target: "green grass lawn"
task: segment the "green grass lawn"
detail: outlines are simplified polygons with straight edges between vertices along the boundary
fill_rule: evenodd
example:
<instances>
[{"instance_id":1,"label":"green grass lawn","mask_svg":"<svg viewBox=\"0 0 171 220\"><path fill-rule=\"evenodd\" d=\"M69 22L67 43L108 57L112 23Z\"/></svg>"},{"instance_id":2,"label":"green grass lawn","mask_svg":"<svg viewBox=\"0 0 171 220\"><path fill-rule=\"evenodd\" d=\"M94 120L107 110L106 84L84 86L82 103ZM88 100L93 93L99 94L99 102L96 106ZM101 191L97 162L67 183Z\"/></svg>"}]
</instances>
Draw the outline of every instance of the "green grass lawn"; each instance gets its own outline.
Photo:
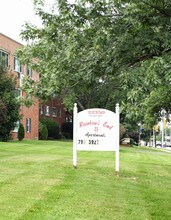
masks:
<instances>
[{"instance_id":1,"label":"green grass lawn","mask_svg":"<svg viewBox=\"0 0 171 220\"><path fill-rule=\"evenodd\" d=\"M78 152L78 169L72 168L72 142L52 141L24 141L20 142L12 142L4 143L0 142L0 220L14 220L78 220L98 220L102 219L109 220L171 220L171 153L160 150L141 148L128 148L124 147L120 148L120 173L119 177L115 176L115 154L110 152Z\"/></svg>"}]
</instances>

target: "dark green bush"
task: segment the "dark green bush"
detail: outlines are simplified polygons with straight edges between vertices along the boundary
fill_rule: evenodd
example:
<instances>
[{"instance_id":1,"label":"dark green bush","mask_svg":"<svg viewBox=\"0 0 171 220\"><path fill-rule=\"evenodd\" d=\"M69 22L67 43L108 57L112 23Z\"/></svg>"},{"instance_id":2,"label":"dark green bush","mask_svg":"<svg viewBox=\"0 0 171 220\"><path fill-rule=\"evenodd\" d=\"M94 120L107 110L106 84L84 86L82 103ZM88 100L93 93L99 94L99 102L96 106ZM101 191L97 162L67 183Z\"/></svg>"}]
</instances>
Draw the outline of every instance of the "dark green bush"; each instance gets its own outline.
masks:
<instances>
[{"instance_id":1,"label":"dark green bush","mask_svg":"<svg viewBox=\"0 0 171 220\"><path fill-rule=\"evenodd\" d=\"M136 131L130 131L132 132L128 132L128 136L132 139L133 142L134 140L134 143L138 144L139 140L139 133Z\"/></svg>"},{"instance_id":2,"label":"dark green bush","mask_svg":"<svg viewBox=\"0 0 171 220\"><path fill-rule=\"evenodd\" d=\"M41 123L40 121L39 124L39 139L42 140L47 140L48 136L48 130L46 125Z\"/></svg>"},{"instance_id":3,"label":"dark green bush","mask_svg":"<svg viewBox=\"0 0 171 220\"><path fill-rule=\"evenodd\" d=\"M63 136L67 139L73 139L73 123L71 122L64 122L61 127L61 131Z\"/></svg>"},{"instance_id":4,"label":"dark green bush","mask_svg":"<svg viewBox=\"0 0 171 220\"><path fill-rule=\"evenodd\" d=\"M58 123L50 119L41 119L40 121L41 123L46 125L48 132L48 139L59 139L60 137L60 128Z\"/></svg>"},{"instance_id":5,"label":"dark green bush","mask_svg":"<svg viewBox=\"0 0 171 220\"><path fill-rule=\"evenodd\" d=\"M62 135L61 139L71 139L70 134L68 133L63 132Z\"/></svg>"},{"instance_id":6,"label":"dark green bush","mask_svg":"<svg viewBox=\"0 0 171 220\"><path fill-rule=\"evenodd\" d=\"M23 124L20 123L18 131L18 140L21 141L24 139L25 133L25 132Z\"/></svg>"}]
</instances>

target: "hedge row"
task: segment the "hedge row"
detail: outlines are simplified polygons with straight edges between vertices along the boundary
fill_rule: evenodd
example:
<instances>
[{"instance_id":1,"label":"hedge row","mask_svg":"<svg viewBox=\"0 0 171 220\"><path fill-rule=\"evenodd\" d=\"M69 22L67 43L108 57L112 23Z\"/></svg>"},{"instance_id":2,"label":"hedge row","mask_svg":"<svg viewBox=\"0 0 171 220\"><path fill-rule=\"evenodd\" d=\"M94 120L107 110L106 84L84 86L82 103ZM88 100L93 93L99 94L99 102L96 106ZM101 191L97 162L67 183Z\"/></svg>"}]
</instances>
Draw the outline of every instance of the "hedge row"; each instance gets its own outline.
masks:
<instances>
[{"instance_id":1,"label":"hedge row","mask_svg":"<svg viewBox=\"0 0 171 220\"><path fill-rule=\"evenodd\" d=\"M43 140L50 139L72 139L73 137L73 126L71 122L64 122L61 127L61 130L58 123L53 121L50 119L41 119L39 123L39 139Z\"/></svg>"}]
</instances>

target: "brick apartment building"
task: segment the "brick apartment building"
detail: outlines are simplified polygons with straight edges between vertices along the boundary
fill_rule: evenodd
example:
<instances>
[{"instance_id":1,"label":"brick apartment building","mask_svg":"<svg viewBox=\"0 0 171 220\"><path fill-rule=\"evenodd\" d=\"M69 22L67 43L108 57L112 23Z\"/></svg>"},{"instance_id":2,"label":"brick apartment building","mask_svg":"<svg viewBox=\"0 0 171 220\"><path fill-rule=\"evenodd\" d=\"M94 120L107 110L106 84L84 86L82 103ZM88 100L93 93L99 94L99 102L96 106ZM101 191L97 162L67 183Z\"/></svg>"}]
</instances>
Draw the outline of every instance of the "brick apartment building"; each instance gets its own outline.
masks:
<instances>
[{"instance_id":1,"label":"brick apartment building","mask_svg":"<svg viewBox=\"0 0 171 220\"><path fill-rule=\"evenodd\" d=\"M61 101L60 98L56 97L52 97L52 98L45 102L41 102L39 105L39 119L46 119L48 118L60 124L61 126L66 120L67 122L67 115L65 109L64 111L64 106Z\"/></svg>"},{"instance_id":2,"label":"brick apartment building","mask_svg":"<svg viewBox=\"0 0 171 220\"><path fill-rule=\"evenodd\" d=\"M66 121L66 115L63 104L61 104L61 102L59 98L55 97L56 98L53 98L47 102L39 103L39 102L38 98L35 102L31 107L21 106L20 113L22 116L22 118L20 122L24 125L25 131L25 139L38 139L38 131L39 119L42 118L49 118L57 122L61 125L62 125L62 123ZM0 57L4 57L6 60L6 64L8 67L8 74L9 74L13 73L17 78L17 83L16 88L18 95L26 97L25 96L27 95L21 90L22 79L24 75L28 75L33 78L32 79L36 81L39 80L39 74L34 71L33 71L26 65L21 65L17 58L15 54L16 49L21 48L23 45L8 37L1 33L0 34ZM18 129L16 128L13 132L13 138L16 139L18 135Z\"/></svg>"}]
</instances>

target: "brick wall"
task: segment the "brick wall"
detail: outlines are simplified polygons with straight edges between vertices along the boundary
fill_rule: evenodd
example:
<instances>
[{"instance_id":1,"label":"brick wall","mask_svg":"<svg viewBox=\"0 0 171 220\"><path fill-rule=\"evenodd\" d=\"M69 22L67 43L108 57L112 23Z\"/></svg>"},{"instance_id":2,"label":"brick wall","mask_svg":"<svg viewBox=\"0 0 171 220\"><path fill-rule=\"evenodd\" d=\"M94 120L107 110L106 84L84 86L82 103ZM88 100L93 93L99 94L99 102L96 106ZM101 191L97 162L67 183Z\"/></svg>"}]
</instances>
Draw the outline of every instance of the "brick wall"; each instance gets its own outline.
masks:
<instances>
[{"instance_id":1,"label":"brick wall","mask_svg":"<svg viewBox=\"0 0 171 220\"><path fill-rule=\"evenodd\" d=\"M38 139L38 131L39 111L39 102L40 101L36 100L35 104L29 108L22 106L20 110L20 114L23 116L21 120L21 122L24 126L25 130L25 139ZM17 76L17 83L16 88L20 88L21 79L22 75L26 75L27 67L26 65L22 65L22 71L23 72L19 73L14 70L14 61L15 53L16 49L21 48L23 45L8 37L0 33L0 50L8 54L8 64L9 68L8 70L8 74L15 74L13 75ZM31 119L31 128L30 132L26 132L26 120L27 118ZM32 78L35 80L37 80L39 79L39 75L35 72L33 70L32 74ZM13 134L13 138L16 139L17 137L17 132L14 132ZM21 91L21 95L24 96L26 95Z\"/></svg>"},{"instance_id":2,"label":"brick wall","mask_svg":"<svg viewBox=\"0 0 171 220\"><path fill-rule=\"evenodd\" d=\"M64 108L64 105L62 104L62 100L61 100L58 98L51 98L51 99L45 102L41 102L39 108L39 118L41 119L45 119L47 118L52 120L56 122L61 126L66 120L66 112Z\"/></svg>"},{"instance_id":3,"label":"brick wall","mask_svg":"<svg viewBox=\"0 0 171 220\"><path fill-rule=\"evenodd\" d=\"M60 126L66 121L66 113L61 99L56 97L55 97L46 102L41 102L40 105L38 99L32 106L28 108L24 106L21 107L20 113L22 116L21 122L24 126L25 130L25 139L38 139L38 129L39 119L44 118L49 118L54 121L58 122ZM14 63L15 51L23 46L23 45L8 37L0 33L0 50L6 52L4 53L8 53L9 61L9 69L8 74L14 74L17 78L17 83L16 88L20 88L21 80L22 76L27 74L27 67L26 65L22 65L22 73L19 73L14 70ZM35 81L39 80L39 76L36 72L32 71L32 77ZM29 119L31 119L31 131L30 129L27 133L28 128L27 126L28 124ZM17 132L13 132L13 138L17 140ZM27 95L22 91L21 90L21 95L25 97ZM47 109L47 105L49 108L49 113L48 115L46 111ZM55 113L56 110L56 115Z\"/></svg>"}]
</instances>

